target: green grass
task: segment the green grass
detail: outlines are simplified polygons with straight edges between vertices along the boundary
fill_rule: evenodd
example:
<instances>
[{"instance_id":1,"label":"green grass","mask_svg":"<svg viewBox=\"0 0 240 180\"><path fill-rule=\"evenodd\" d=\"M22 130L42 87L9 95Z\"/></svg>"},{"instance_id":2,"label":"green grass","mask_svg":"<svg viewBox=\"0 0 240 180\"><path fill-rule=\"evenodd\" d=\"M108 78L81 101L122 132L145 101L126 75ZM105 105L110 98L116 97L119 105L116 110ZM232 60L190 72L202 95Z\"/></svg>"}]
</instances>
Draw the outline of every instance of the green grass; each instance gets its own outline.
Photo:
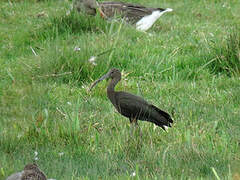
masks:
<instances>
[{"instance_id":1,"label":"green grass","mask_svg":"<svg viewBox=\"0 0 240 180\"><path fill-rule=\"evenodd\" d=\"M178 0L160 1L134 0L134 2L150 6L171 7L174 11L165 15L146 33L138 32L132 26L122 23L103 21L100 16L92 17L71 13L67 15L71 2L67 1L29 1L25 0L13 1L0 1L0 179L4 179L12 173L21 170L25 164L34 161L34 151L38 152L38 164L49 178L64 179L234 179L240 178L240 73L240 51L239 17L240 2L235 0L176 1ZM117 67L122 71L123 77L117 88L142 96L150 102L170 113L174 119L174 125L167 133L147 122L138 122L143 136L139 136L139 130L130 126L129 120L118 114L106 96L107 82L102 82L89 93L88 89L92 81L107 72L112 67ZM92 56L97 56L95 67L88 60ZM74 51L74 47L79 47L81 51ZM130 177L133 172L137 173L135 177Z\"/></svg>"}]
</instances>

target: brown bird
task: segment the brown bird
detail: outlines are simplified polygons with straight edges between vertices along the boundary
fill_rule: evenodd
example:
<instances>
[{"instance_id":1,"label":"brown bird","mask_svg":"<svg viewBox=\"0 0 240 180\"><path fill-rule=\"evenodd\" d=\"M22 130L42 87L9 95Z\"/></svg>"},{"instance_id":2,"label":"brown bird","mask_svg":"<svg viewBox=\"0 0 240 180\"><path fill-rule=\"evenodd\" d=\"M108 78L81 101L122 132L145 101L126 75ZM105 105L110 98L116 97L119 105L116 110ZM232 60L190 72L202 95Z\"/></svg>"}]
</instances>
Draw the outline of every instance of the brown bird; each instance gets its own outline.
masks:
<instances>
[{"instance_id":1,"label":"brown bird","mask_svg":"<svg viewBox=\"0 0 240 180\"><path fill-rule=\"evenodd\" d=\"M90 15L96 15L97 9L99 10L101 16L108 19L113 17L117 15L121 16L123 19L132 24L135 24L137 29L143 31L145 31L152 27L152 26L157 20L160 16L167 12L171 12L173 10L170 8L165 8L167 9L159 8L151 8L145 7L141 5L121 2L107 2L109 1L103 2L96 2L96 0L75 0L74 5L75 6L72 6L80 12L82 11Z\"/></svg>"},{"instance_id":2,"label":"brown bird","mask_svg":"<svg viewBox=\"0 0 240 180\"><path fill-rule=\"evenodd\" d=\"M33 163L34 164L28 164L25 166L23 171L15 173L16 174L13 174L6 179L7 180L47 180L46 175L38 168L37 164Z\"/></svg>"},{"instance_id":3,"label":"brown bird","mask_svg":"<svg viewBox=\"0 0 240 180\"><path fill-rule=\"evenodd\" d=\"M112 68L109 72L94 82L90 88L90 90L101 81L105 79L110 78L112 79L109 84L107 88L107 95L109 99L119 113L128 118L129 118L130 122L131 123L135 122L137 125L137 120L139 120L151 122L165 130L169 127L171 127L171 123L173 123L171 116L167 113L161 110L155 106L151 104L150 104L142 98L138 96L126 92L120 91L115 91L114 89L116 85L121 79L121 73L118 69L114 68Z\"/></svg>"}]
</instances>

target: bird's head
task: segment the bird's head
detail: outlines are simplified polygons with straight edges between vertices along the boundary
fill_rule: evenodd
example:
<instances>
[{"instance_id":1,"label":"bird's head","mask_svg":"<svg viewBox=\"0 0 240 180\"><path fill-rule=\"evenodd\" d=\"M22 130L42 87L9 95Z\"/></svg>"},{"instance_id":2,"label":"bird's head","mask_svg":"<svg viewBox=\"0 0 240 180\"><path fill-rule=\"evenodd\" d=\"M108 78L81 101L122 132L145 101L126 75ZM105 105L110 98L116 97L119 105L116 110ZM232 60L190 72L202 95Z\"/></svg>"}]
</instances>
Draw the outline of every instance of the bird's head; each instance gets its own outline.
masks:
<instances>
[{"instance_id":1,"label":"bird's head","mask_svg":"<svg viewBox=\"0 0 240 180\"><path fill-rule=\"evenodd\" d=\"M91 85L90 90L99 83L99 82L104 80L105 79L112 78L110 79L117 78L121 79L121 73L117 68L113 68L109 70L108 73L107 73L97 80Z\"/></svg>"},{"instance_id":2,"label":"bird's head","mask_svg":"<svg viewBox=\"0 0 240 180\"><path fill-rule=\"evenodd\" d=\"M34 163L32 164L27 164L24 168L24 170L38 170L38 165Z\"/></svg>"},{"instance_id":3,"label":"bird's head","mask_svg":"<svg viewBox=\"0 0 240 180\"><path fill-rule=\"evenodd\" d=\"M112 78L113 80L113 78L118 76L122 74L121 73L117 68L114 68L110 69L106 75L108 76L105 78Z\"/></svg>"},{"instance_id":4,"label":"bird's head","mask_svg":"<svg viewBox=\"0 0 240 180\"><path fill-rule=\"evenodd\" d=\"M75 0L74 4L74 8L75 8L78 10L76 11L83 12L89 15L94 15L95 17L96 13L96 9L98 8L98 4L97 4L96 0Z\"/></svg>"}]
</instances>

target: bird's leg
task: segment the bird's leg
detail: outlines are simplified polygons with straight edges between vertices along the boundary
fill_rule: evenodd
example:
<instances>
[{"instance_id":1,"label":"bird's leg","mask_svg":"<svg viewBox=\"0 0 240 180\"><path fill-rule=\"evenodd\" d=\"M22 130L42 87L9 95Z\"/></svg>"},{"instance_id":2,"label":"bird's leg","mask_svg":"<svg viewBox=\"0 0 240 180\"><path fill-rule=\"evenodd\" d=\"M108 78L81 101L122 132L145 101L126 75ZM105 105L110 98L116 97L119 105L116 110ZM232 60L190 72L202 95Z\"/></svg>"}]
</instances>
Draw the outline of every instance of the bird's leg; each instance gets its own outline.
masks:
<instances>
[{"instance_id":1,"label":"bird's leg","mask_svg":"<svg viewBox=\"0 0 240 180\"><path fill-rule=\"evenodd\" d=\"M105 13L101 10L101 7L100 7L98 2L96 2L98 7L99 8L97 8L100 13L101 17L107 19L107 17Z\"/></svg>"},{"instance_id":2,"label":"bird's leg","mask_svg":"<svg viewBox=\"0 0 240 180\"><path fill-rule=\"evenodd\" d=\"M134 125L138 126L137 119L135 118L129 118L131 124L136 124Z\"/></svg>"},{"instance_id":3,"label":"bird's leg","mask_svg":"<svg viewBox=\"0 0 240 180\"><path fill-rule=\"evenodd\" d=\"M138 125L138 123L136 118L135 119L134 117L133 122L137 127Z\"/></svg>"},{"instance_id":4,"label":"bird's leg","mask_svg":"<svg viewBox=\"0 0 240 180\"><path fill-rule=\"evenodd\" d=\"M133 119L129 118L131 124L132 124L132 120Z\"/></svg>"},{"instance_id":5,"label":"bird's leg","mask_svg":"<svg viewBox=\"0 0 240 180\"><path fill-rule=\"evenodd\" d=\"M136 133L140 135L141 138L142 136L141 128L138 126L137 118L129 118L131 125L134 125L134 134L136 134Z\"/></svg>"},{"instance_id":6,"label":"bird's leg","mask_svg":"<svg viewBox=\"0 0 240 180\"><path fill-rule=\"evenodd\" d=\"M101 17L107 19L107 17L103 11L102 11L100 7L99 6L98 10L100 13Z\"/></svg>"}]
</instances>

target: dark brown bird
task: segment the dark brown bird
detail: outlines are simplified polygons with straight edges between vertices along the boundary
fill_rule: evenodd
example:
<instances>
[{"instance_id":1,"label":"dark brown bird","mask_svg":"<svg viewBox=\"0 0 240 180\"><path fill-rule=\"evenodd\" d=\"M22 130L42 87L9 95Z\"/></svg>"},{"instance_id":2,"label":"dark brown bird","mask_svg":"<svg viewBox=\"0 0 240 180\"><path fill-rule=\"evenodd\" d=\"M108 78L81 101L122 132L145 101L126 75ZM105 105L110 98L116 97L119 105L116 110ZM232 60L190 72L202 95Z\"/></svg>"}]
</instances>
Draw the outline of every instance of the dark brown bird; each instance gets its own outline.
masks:
<instances>
[{"instance_id":1,"label":"dark brown bird","mask_svg":"<svg viewBox=\"0 0 240 180\"><path fill-rule=\"evenodd\" d=\"M47 179L44 173L38 168L37 164L29 164L24 167L24 172L23 172L21 180L47 180Z\"/></svg>"},{"instance_id":2,"label":"dark brown bird","mask_svg":"<svg viewBox=\"0 0 240 180\"><path fill-rule=\"evenodd\" d=\"M73 6L76 10L77 9L78 12L83 12L89 15L96 15L97 9L97 2L93 0L75 0L73 4Z\"/></svg>"},{"instance_id":3,"label":"dark brown bird","mask_svg":"<svg viewBox=\"0 0 240 180\"><path fill-rule=\"evenodd\" d=\"M7 180L47 180L47 179L44 173L38 168L37 164L33 163L35 164L28 164L25 166L23 171L13 174L6 179Z\"/></svg>"},{"instance_id":4,"label":"dark brown bird","mask_svg":"<svg viewBox=\"0 0 240 180\"><path fill-rule=\"evenodd\" d=\"M137 29L140 30L145 31L152 27L152 26L157 20L160 16L167 12L171 12L173 10L170 8L165 8L167 9L159 8L150 8L142 6L142 5L126 3L122 2L114 2L108 1L100 2L96 2L96 0L75 0L74 4L74 8L78 10L79 12L82 11L90 15L96 15L97 10L99 11L101 16L108 19L113 17L116 15L120 16L122 18L128 22L132 24L135 24Z\"/></svg>"},{"instance_id":5,"label":"dark brown bird","mask_svg":"<svg viewBox=\"0 0 240 180\"><path fill-rule=\"evenodd\" d=\"M107 78L111 78L112 79L109 84L107 88L107 95L111 102L112 103L119 113L128 118L129 118L130 122L131 123L135 122L137 125L137 120L139 120L151 122L165 130L166 130L167 127L171 127L171 123L173 123L173 121L168 113L165 112L161 110L155 106L151 104L150 104L142 98L138 96L126 92L120 91L115 91L114 89L116 85L121 79L121 73L118 69L114 68L113 68L106 74L99 79L94 82L90 88L90 90L98 83L103 80Z\"/></svg>"}]
</instances>

